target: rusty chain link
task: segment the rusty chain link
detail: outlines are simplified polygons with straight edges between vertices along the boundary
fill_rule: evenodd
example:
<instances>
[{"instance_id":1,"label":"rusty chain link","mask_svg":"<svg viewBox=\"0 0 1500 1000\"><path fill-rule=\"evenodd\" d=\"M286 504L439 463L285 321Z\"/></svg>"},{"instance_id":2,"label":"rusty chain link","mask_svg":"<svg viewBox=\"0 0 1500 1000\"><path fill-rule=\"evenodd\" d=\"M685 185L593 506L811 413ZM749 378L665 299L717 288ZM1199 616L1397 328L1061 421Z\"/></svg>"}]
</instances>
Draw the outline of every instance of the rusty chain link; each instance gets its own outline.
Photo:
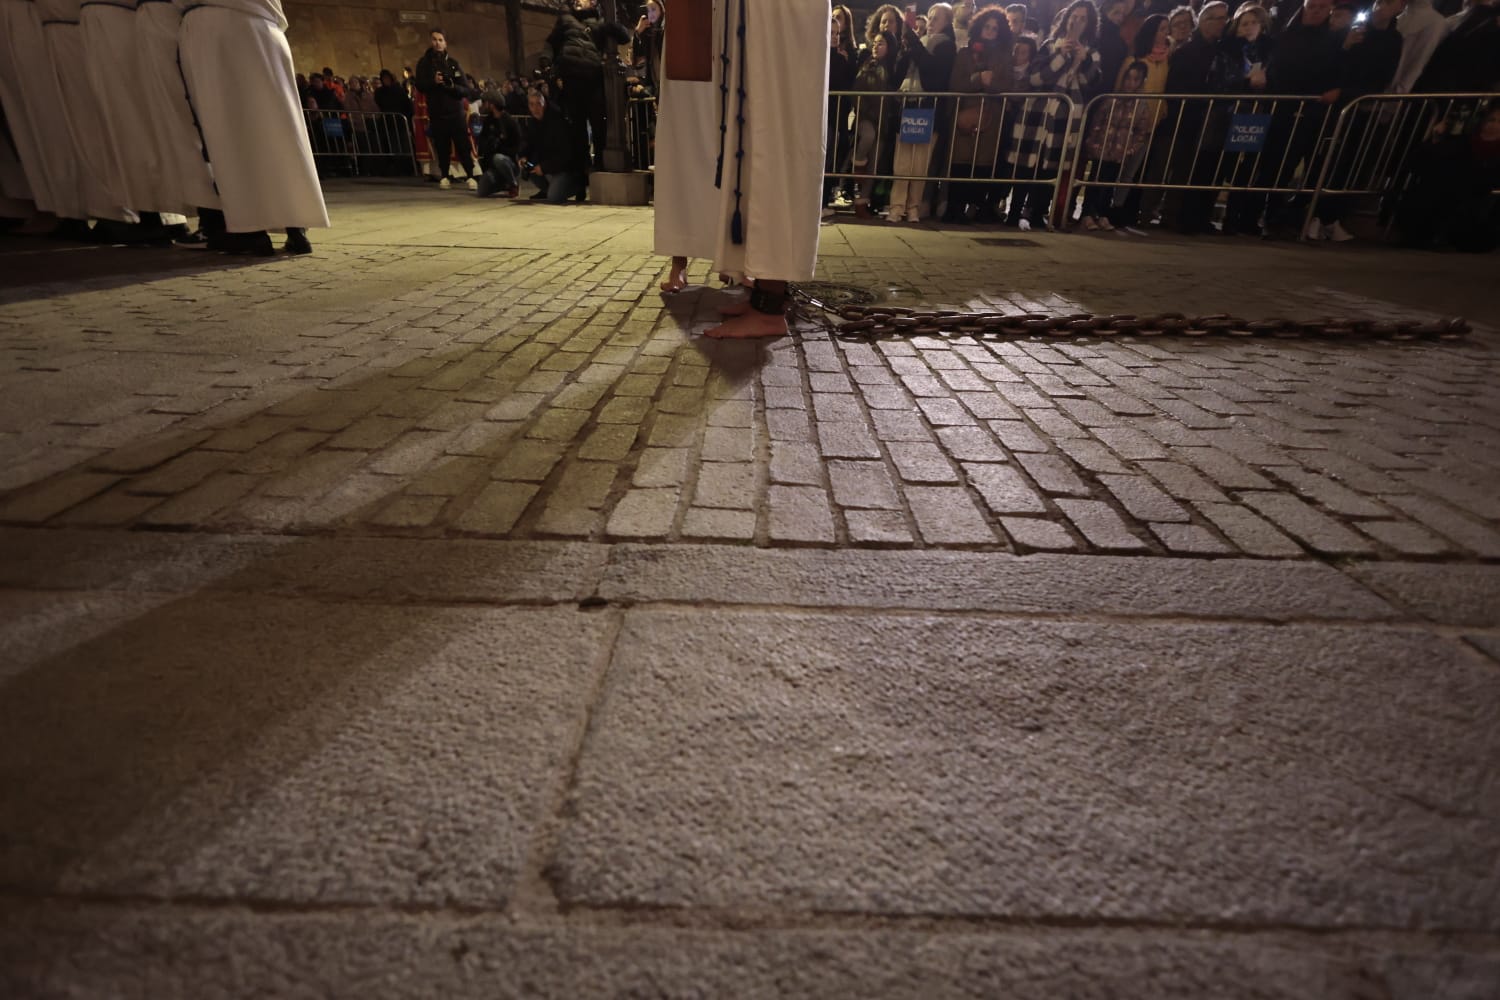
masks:
<instances>
[{"instance_id":1,"label":"rusty chain link","mask_svg":"<svg viewBox=\"0 0 1500 1000\"><path fill-rule=\"evenodd\" d=\"M1327 317L1308 321L1279 318L1253 320L1222 314L1191 316L1170 311L1141 317L1133 314L1096 315L1092 314L1051 315L1041 313L1011 314L949 310L927 310L885 305L827 305L810 296L798 295L798 300L844 322L825 324L831 337L870 339L888 336L1063 337L1084 336L1107 337L1125 335L1152 337L1168 335L1188 337L1223 336L1289 339L1318 338L1333 340L1458 340L1472 331L1466 319L1459 317L1430 321L1397 320L1393 321Z\"/></svg>"}]
</instances>

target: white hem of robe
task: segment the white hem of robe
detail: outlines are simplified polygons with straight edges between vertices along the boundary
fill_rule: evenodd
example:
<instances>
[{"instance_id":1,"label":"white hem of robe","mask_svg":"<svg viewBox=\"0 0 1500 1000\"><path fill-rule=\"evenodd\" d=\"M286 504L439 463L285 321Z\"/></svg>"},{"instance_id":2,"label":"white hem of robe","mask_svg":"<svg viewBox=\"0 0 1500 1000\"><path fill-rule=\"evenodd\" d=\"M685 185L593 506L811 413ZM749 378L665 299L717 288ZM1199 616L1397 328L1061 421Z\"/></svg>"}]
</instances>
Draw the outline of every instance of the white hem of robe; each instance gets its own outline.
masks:
<instances>
[{"instance_id":1,"label":"white hem of robe","mask_svg":"<svg viewBox=\"0 0 1500 1000\"><path fill-rule=\"evenodd\" d=\"M200 6L184 14L179 55L192 107L200 124L229 232L248 232L288 228L327 228L329 222L301 107L298 102L292 57L284 33L273 19L215 6Z\"/></svg>"}]
</instances>

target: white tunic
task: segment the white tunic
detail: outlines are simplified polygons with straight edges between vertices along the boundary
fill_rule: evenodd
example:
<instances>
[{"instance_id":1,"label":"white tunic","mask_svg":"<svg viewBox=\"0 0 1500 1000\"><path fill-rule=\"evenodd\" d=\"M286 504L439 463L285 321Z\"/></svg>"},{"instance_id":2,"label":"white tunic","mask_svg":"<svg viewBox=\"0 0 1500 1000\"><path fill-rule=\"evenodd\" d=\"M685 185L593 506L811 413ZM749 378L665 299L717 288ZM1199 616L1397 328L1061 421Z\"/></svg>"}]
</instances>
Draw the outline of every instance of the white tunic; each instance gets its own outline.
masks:
<instances>
[{"instance_id":1,"label":"white tunic","mask_svg":"<svg viewBox=\"0 0 1500 1000\"><path fill-rule=\"evenodd\" d=\"M94 218L128 222L136 222L136 216L125 208L125 197L120 167L114 156L112 144L107 141L102 110L83 69L85 62L79 0L38 0L36 6L41 14L46 50L54 67L63 67L57 76L63 103L63 111L60 117L78 165L88 215Z\"/></svg>"},{"instance_id":2,"label":"white tunic","mask_svg":"<svg viewBox=\"0 0 1500 1000\"><path fill-rule=\"evenodd\" d=\"M66 124L66 113L58 77L44 39L40 13L34 3L17 0L1 0L4 19L0 60L11 64L1 75L10 78L4 89L15 86L20 93L6 97L7 121L12 119L12 102L22 104L30 128L13 132L37 206L65 218L87 219L82 175Z\"/></svg>"},{"instance_id":3,"label":"white tunic","mask_svg":"<svg viewBox=\"0 0 1500 1000\"><path fill-rule=\"evenodd\" d=\"M166 201L183 206L190 215L197 208L218 208L220 204L210 167L206 160L178 61L182 0L140 0L136 15L138 55L142 76L141 97L151 109L151 121Z\"/></svg>"},{"instance_id":4,"label":"white tunic","mask_svg":"<svg viewBox=\"0 0 1500 1000\"><path fill-rule=\"evenodd\" d=\"M189 99L201 128L229 232L247 232L294 227L327 227L329 223L298 96L292 57L283 31L286 21L277 0L212 0L189 8L183 16L179 55Z\"/></svg>"},{"instance_id":5,"label":"white tunic","mask_svg":"<svg viewBox=\"0 0 1500 1000\"><path fill-rule=\"evenodd\" d=\"M655 172L656 250L661 255L711 258L720 274L802 282L813 277L816 264L825 144L830 3L818 0L714 0L713 82L687 82L663 77L658 123ZM715 189L715 169L720 149L722 48L726 18L730 19L728 80L731 89L722 115L727 128L721 184ZM737 125L741 53L736 31L741 9L745 11L744 66L744 130ZM738 199L743 243L734 243L732 227ZM665 44L674 44L669 18Z\"/></svg>"},{"instance_id":6,"label":"white tunic","mask_svg":"<svg viewBox=\"0 0 1500 1000\"><path fill-rule=\"evenodd\" d=\"M121 172L120 181L126 205L136 211L177 212L182 206L165 191L152 118L154 110L145 100L137 38L135 0L90 0L83 4L80 17L87 74L102 115L104 129L103 140L108 142Z\"/></svg>"}]
</instances>

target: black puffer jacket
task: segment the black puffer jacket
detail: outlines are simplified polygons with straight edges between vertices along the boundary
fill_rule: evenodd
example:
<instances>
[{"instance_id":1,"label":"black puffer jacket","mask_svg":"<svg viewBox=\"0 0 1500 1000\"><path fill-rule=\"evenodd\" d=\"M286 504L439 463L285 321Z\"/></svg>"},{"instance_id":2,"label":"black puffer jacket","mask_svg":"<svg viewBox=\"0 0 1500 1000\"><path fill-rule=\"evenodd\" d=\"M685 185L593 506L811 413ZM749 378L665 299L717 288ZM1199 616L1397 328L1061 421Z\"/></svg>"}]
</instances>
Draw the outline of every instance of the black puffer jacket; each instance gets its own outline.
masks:
<instances>
[{"instance_id":1,"label":"black puffer jacket","mask_svg":"<svg viewBox=\"0 0 1500 1000\"><path fill-rule=\"evenodd\" d=\"M578 17L571 13L565 13L558 16L553 30L547 40L547 45L552 49L554 70L558 76L566 80L602 80L602 66L600 52L589 29Z\"/></svg>"},{"instance_id":2,"label":"black puffer jacket","mask_svg":"<svg viewBox=\"0 0 1500 1000\"><path fill-rule=\"evenodd\" d=\"M415 87L426 96L429 119L457 116L463 113L462 99L472 94L458 61L448 53L439 53L430 47L419 61L415 73ZM436 80L436 76L440 71L446 79L440 85Z\"/></svg>"}]
</instances>

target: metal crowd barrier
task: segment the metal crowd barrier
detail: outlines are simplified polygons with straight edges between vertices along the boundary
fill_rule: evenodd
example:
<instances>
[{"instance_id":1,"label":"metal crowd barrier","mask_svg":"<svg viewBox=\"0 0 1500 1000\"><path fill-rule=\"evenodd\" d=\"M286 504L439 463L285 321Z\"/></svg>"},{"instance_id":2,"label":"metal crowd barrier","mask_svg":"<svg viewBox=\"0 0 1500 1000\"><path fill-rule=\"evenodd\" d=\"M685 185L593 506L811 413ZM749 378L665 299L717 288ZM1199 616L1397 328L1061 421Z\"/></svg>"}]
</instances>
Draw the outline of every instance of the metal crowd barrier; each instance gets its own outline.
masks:
<instances>
[{"instance_id":1,"label":"metal crowd barrier","mask_svg":"<svg viewBox=\"0 0 1500 1000\"><path fill-rule=\"evenodd\" d=\"M656 125L657 98L649 95L631 95L628 100L626 141L630 167L634 170L649 170L654 162L654 141Z\"/></svg>"},{"instance_id":2,"label":"metal crowd barrier","mask_svg":"<svg viewBox=\"0 0 1500 1000\"><path fill-rule=\"evenodd\" d=\"M838 91L829 94L825 181L930 183L939 181L967 187L955 192L962 198L968 185L1000 187L1004 190L984 196L999 201L1007 193L1047 199L1044 217L1054 222L1077 130L1078 107L1067 95L1050 91L994 94L949 92L918 93Z\"/></svg>"},{"instance_id":3,"label":"metal crowd barrier","mask_svg":"<svg viewBox=\"0 0 1500 1000\"><path fill-rule=\"evenodd\" d=\"M1443 93L1415 95L1372 94L1353 99L1339 114L1332 141L1333 152L1321 162L1305 222L1312 221L1321 199L1351 196L1379 196L1392 205L1412 183L1423 147L1435 133L1458 136L1472 133L1490 106L1500 101L1500 95L1489 93ZM1387 210L1387 222L1394 221Z\"/></svg>"},{"instance_id":4,"label":"metal crowd barrier","mask_svg":"<svg viewBox=\"0 0 1500 1000\"><path fill-rule=\"evenodd\" d=\"M1110 188L1115 206L1131 191L1179 192L1197 198L1198 212L1205 223L1219 192L1228 192L1231 215L1241 203L1240 224L1245 226L1263 203L1271 216L1283 200L1299 196L1307 199L1299 230L1304 236L1321 200L1328 197L1394 195L1412 178L1411 159L1435 122L1473 118L1494 95L1469 93L1430 95L1368 95L1339 108L1315 97L1286 95L1167 95L1107 94L1093 98L1084 109L1081 139L1074 151L1070 187L1063 200L1065 217L1073 215L1078 192ZM1119 150L1091 149L1087 138L1098 128L1126 127L1145 109L1151 109L1150 135L1142 146L1115 160L1105 156Z\"/></svg>"},{"instance_id":5,"label":"metal crowd barrier","mask_svg":"<svg viewBox=\"0 0 1500 1000\"><path fill-rule=\"evenodd\" d=\"M412 176L419 173L414 147L412 122L407 116L396 113L377 112L305 110L304 114L315 161L322 172L352 176L391 175Z\"/></svg>"}]
</instances>

